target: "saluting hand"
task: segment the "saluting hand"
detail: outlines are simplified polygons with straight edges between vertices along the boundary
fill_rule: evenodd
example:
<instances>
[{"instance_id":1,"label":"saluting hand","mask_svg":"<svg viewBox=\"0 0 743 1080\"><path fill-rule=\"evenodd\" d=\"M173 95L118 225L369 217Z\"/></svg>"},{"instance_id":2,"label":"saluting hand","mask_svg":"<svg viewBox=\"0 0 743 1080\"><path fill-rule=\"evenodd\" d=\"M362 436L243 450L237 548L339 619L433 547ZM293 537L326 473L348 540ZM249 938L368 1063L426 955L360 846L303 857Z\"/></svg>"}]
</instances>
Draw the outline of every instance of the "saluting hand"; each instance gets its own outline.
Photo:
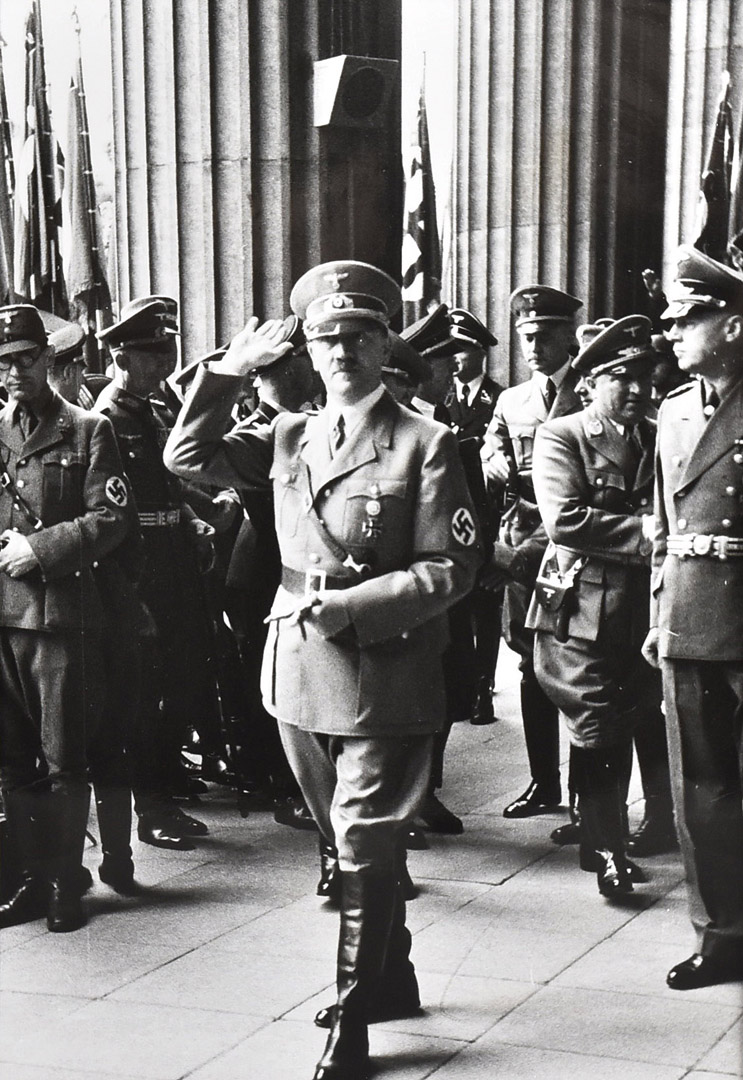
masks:
<instances>
[{"instance_id":1,"label":"saluting hand","mask_svg":"<svg viewBox=\"0 0 743 1080\"><path fill-rule=\"evenodd\" d=\"M211 362L209 366L213 372L244 376L257 369L282 357L292 349L291 343L286 340L287 330L282 320L272 319L260 324L258 318L253 316L248 321L243 330L235 336L223 358Z\"/></svg>"},{"instance_id":2,"label":"saluting hand","mask_svg":"<svg viewBox=\"0 0 743 1080\"><path fill-rule=\"evenodd\" d=\"M0 537L0 572L5 573L12 578L17 578L27 573L38 565L38 560L26 537L12 530L5 530Z\"/></svg>"}]
</instances>

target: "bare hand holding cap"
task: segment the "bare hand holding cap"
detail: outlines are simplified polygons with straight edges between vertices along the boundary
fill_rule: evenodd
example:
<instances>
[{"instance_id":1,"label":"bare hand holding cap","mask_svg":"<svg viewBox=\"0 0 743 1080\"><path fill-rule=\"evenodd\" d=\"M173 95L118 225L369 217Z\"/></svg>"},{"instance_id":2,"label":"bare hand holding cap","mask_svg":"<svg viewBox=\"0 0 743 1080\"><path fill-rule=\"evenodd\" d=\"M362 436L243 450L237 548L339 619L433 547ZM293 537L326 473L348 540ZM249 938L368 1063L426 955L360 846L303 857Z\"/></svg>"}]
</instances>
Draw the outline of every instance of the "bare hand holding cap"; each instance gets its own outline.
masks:
<instances>
[{"instance_id":1,"label":"bare hand holding cap","mask_svg":"<svg viewBox=\"0 0 743 1080\"><path fill-rule=\"evenodd\" d=\"M285 321L274 319L268 320L260 325L257 317L253 316L248 321L244 329L234 337L222 359L211 362L210 369L217 373L238 375L243 377L252 372L266 367L291 351L294 345L288 338L288 329Z\"/></svg>"}]
</instances>

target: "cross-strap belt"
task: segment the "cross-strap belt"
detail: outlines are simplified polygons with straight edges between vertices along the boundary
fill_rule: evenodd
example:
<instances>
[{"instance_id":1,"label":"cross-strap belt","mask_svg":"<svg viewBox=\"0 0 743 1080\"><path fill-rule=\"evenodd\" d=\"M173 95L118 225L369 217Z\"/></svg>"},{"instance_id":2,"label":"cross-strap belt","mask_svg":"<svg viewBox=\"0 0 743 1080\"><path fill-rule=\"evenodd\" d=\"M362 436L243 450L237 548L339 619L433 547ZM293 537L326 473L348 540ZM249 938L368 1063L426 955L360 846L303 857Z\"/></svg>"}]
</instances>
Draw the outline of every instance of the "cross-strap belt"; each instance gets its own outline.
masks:
<instances>
[{"instance_id":1,"label":"cross-strap belt","mask_svg":"<svg viewBox=\"0 0 743 1080\"><path fill-rule=\"evenodd\" d=\"M702 557L724 561L731 558L743 558L743 538L702 534L677 534L668 536L666 542L667 553L681 559Z\"/></svg>"}]
</instances>

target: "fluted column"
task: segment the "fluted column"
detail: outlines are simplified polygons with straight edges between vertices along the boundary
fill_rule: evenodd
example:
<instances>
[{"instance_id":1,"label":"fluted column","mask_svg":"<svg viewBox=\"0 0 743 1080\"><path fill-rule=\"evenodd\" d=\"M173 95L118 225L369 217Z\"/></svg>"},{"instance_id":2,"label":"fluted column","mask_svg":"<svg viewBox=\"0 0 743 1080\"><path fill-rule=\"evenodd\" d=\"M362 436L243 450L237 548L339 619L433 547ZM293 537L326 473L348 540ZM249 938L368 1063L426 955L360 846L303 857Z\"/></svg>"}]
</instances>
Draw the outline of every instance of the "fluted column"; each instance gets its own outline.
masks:
<instances>
[{"instance_id":1,"label":"fluted column","mask_svg":"<svg viewBox=\"0 0 743 1080\"><path fill-rule=\"evenodd\" d=\"M587 317L624 315L642 302L640 273L649 260L660 265L663 185L663 167L644 175L650 146L665 146L665 61L667 42L663 26L664 0L510 0L461 0L459 7L458 76L458 128L455 164L453 301L480 313L501 340L492 368L501 381L514 382L527 375L510 332L508 297L513 288L537 281L566 289L585 299ZM626 191L647 203L658 224L634 228ZM647 80L654 89L647 103L638 99ZM660 76L664 92L657 98L653 82Z\"/></svg>"}]
</instances>

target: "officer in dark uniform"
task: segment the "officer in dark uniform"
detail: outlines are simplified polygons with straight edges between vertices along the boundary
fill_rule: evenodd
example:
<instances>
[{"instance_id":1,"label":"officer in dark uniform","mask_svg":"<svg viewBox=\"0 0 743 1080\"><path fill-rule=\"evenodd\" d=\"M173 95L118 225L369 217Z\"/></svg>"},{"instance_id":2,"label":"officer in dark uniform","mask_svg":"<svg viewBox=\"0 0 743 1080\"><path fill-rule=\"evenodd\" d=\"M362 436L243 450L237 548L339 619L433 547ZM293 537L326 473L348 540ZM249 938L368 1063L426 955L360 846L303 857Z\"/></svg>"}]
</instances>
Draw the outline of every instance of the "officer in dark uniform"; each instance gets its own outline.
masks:
<instances>
[{"instance_id":1,"label":"officer in dark uniform","mask_svg":"<svg viewBox=\"0 0 743 1080\"><path fill-rule=\"evenodd\" d=\"M534 488L544 527L551 542L541 566L526 625L536 631L534 667L541 686L564 716L571 741L571 775L577 793L581 824L581 867L597 873L599 892L609 897L631 891L641 873L627 861L625 851L626 796L632 764L632 735L635 728L660 719L660 681L640 653L647 627L652 521L654 426L646 418L651 406L653 350L650 340L651 323L643 315L630 315L603 329L579 354L573 365L589 385L592 401L585 411L543 423L535 435L533 462Z\"/></svg>"},{"instance_id":2,"label":"officer in dark uniform","mask_svg":"<svg viewBox=\"0 0 743 1080\"><path fill-rule=\"evenodd\" d=\"M447 635L446 609L470 588L481 557L472 506L453 434L396 404L382 387L382 367L389 364L388 320L400 306L400 286L369 264L342 261L320 265L303 276L292 291L291 308L303 319L310 355L327 389L327 405L315 416L281 414L267 430L224 434L243 376L268 354L284 351L282 323L251 320L221 361L200 373L166 447L165 461L181 475L242 488L273 486L283 570L265 654L263 686L265 705L278 719L287 754L322 834L337 846L341 871L341 917L336 998L326 1047L314 1080L356 1080L369 1074L367 1022L417 1011L418 997L398 873L400 841L425 793L431 765L432 735L445 718L441 658Z\"/></svg>"},{"instance_id":3,"label":"officer in dark uniform","mask_svg":"<svg viewBox=\"0 0 743 1080\"><path fill-rule=\"evenodd\" d=\"M521 706L527 752L532 778L525 792L503 810L505 818L519 818L541 813L558 806L561 798L559 767L559 726L557 710L536 681L533 666L533 633L524 626L534 581L531 575L537 566L532 549L547 546L534 493L532 474L532 452L537 429L548 418L552 419L578 411L583 406L575 390L579 375L570 365L576 351L575 316L583 302L565 292L542 285L529 285L515 291L509 299L523 355L533 374L529 381L504 390L499 397L481 452L484 473L494 497L509 504L501 522L501 541L513 554L513 561L523 563L527 577L506 581L503 612L503 638L521 656ZM529 549L530 559L522 559L523 548Z\"/></svg>"},{"instance_id":4,"label":"officer in dark uniform","mask_svg":"<svg viewBox=\"0 0 743 1080\"><path fill-rule=\"evenodd\" d=\"M0 910L0 927L47 915L47 928L58 933L75 930L86 922L80 896L82 857L89 803L85 746L99 722L103 695L103 672L99 642L104 614L93 576L93 565L115 550L126 536L129 495L110 423L68 404L48 386L47 367L53 357L39 312L29 304L0 308L0 377L10 400L0 414L1 491L0 496L0 683L4 697L0 718L0 780L8 823L21 857L24 874L19 890Z\"/></svg>"},{"instance_id":5,"label":"officer in dark uniform","mask_svg":"<svg viewBox=\"0 0 743 1080\"><path fill-rule=\"evenodd\" d=\"M743 377L743 275L690 247L683 247L677 252L675 275L663 317L674 321L669 335L682 372L697 378L669 393L659 411L651 628L644 649L648 659L662 668L675 803L698 951L668 972L667 984L678 991L743 978L743 827L741 761L743 706Z\"/></svg>"},{"instance_id":6,"label":"officer in dark uniform","mask_svg":"<svg viewBox=\"0 0 743 1080\"><path fill-rule=\"evenodd\" d=\"M131 765L139 839L154 846L192 850L193 838L207 834L207 825L182 812L170 796L178 780L181 753L188 727L214 711L216 693L209 662L209 636L199 576L197 545L204 547L212 530L194 511L182 484L163 466L162 454L171 421L170 413L150 397L176 365L177 308L174 300L164 297L144 297L123 307L119 321L98 335L110 347L115 363L115 379L99 394L95 409L111 419L126 472L135 496L143 538L143 565L139 585L140 595L151 618L142 643L142 693L138 721L131 740ZM211 498L199 492L200 501L207 506Z\"/></svg>"},{"instance_id":7,"label":"officer in dark uniform","mask_svg":"<svg viewBox=\"0 0 743 1080\"><path fill-rule=\"evenodd\" d=\"M110 556L97 561L93 569L96 584L104 609L104 626L100 638L105 674L105 699L100 723L89 739L87 750L90 779L93 785L102 857L98 872L102 881L124 895L136 893L131 845L132 799L126 750L139 708L141 672L140 635L146 622L136 585L141 570L142 540L135 501L131 493L125 508L129 527L126 537ZM83 383L85 333L78 323L65 321L50 313L41 312L54 354L48 373L49 385L67 400L77 404Z\"/></svg>"}]
</instances>

